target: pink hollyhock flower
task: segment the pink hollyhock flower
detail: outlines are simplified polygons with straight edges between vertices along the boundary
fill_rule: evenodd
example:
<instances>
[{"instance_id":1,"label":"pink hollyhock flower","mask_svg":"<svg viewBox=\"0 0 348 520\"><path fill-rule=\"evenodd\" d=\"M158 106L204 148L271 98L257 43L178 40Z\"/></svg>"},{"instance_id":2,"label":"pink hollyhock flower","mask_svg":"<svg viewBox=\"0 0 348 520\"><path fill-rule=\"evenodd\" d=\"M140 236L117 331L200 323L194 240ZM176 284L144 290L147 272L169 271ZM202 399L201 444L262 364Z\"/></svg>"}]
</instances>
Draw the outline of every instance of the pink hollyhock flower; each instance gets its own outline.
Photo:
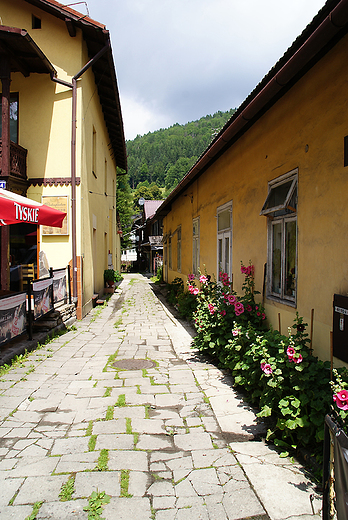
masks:
<instances>
[{"instance_id":1,"label":"pink hollyhock flower","mask_svg":"<svg viewBox=\"0 0 348 520\"><path fill-rule=\"evenodd\" d=\"M303 360L303 358L301 354L299 354L298 357L293 357L293 359L292 359L294 363L298 364L302 362Z\"/></svg>"},{"instance_id":2,"label":"pink hollyhock flower","mask_svg":"<svg viewBox=\"0 0 348 520\"><path fill-rule=\"evenodd\" d=\"M226 311L225 310L221 310L223 311L220 311L220 315L225 316L226 315Z\"/></svg>"},{"instance_id":3,"label":"pink hollyhock flower","mask_svg":"<svg viewBox=\"0 0 348 520\"><path fill-rule=\"evenodd\" d=\"M193 274L188 274L188 279L189 281L193 281L195 279L195 275Z\"/></svg>"},{"instance_id":4,"label":"pink hollyhock flower","mask_svg":"<svg viewBox=\"0 0 348 520\"><path fill-rule=\"evenodd\" d=\"M188 286L188 290L192 295L193 293L194 288L195 290L194 286L190 285Z\"/></svg>"},{"instance_id":5,"label":"pink hollyhock flower","mask_svg":"<svg viewBox=\"0 0 348 520\"><path fill-rule=\"evenodd\" d=\"M235 302L234 306L235 308L235 312L236 316L238 316L244 312L244 307L242 303L240 302Z\"/></svg>"},{"instance_id":6,"label":"pink hollyhock flower","mask_svg":"<svg viewBox=\"0 0 348 520\"><path fill-rule=\"evenodd\" d=\"M232 330L233 337L234 335L235 337L239 335L239 330L237 329L236 329Z\"/></svg>"},{"instance_id":7,"label":"pink hollyhock flower","mask_svg":"<svg viewBox=\"0 0 348 520\"><path fill-rule=\"evenodd\" d=\"M232 305L233 304L235 304L236 300L235 296L230 294L230 295L227 296L227 298L228 302Z\"/></svg>"},{"instance_id":8,"label":"pink hollyhock flower","mask_svg":"<svg viewBox=\"0 0 348 520\"><path fill-rule=\"evenodd\" d=\"M258 317L262 315L261 314L260 312L257 312L257 315Z\"/></svg>"},{"instance_id":9,"label":"pink hollyhock flower","mask_svg":"<svg viewBox=\"0 0 348 520\"><path fill-rule=\"evenodd\" d=\"M207 283L208 279L206 276L202 275L201 275L199 279L200 283L205 284Z\"/></svg>"},{"instance_id":10,"label":"pink hollyhock flower","mask_svg":"<svg viewBox=\"0 0 348 520\"><path fill-rule=\"evenodd\" d=\"M292 347L288 347L286 352L289 358L293 358L293 357L295 354L295 349Z\"/></svg>"},{"instance_id":11,"label":"pink hollyhock flower","mask_svg":"<svg viewBox=\"0 0 348 520\"><path fill-rule=\"evenodd\" d=\"M258 310L260 308L257 306L255 306L255 310Z\"/></svg>"},{"instance_id":12,"label":"pink hollyhock flower","mask_svg":"<svg viewBox=\"0 0 348 520\"><path fill-rule=\"evenodd\" d=\"M241 268L241 272L242 274L246 274L246 270L247 268L242 265Z\"/></svg>"},{"instance_id":13,"label":"pink hollyhock flower","mask_svg":"<svg viewBox=\"0 0 348 520\"><path fill-rule=\"evenodd\" d=\"M343 410L348 410L348 392L345 390L341 390L338 392L333 397L333 399L337 406L339 408Z\"/></svg>"},{"instance_id":14,"label":"pink hollyhock flower","mask_svg":"<svg viewBox=\"0 0 348 520\"><path fill-rule=\"evenodd\" d=\"M194 295L198 295L199 293L199 289L195 287L194 289L193 287L192 294Z\"/></svg>"},{"instance_id":15,"label":"pink hollyhock flower","mask_svg":"<svg viewBox=\"0 0 348 520\"><path fill-rule=\"evenodd\" d=\"M252 312L252 308L251 305L247 305L246 307L246 311L248 312Z\"/></svg>"},{"instance_id":16,"label":"pink hollyhock flower","mask_svg":"<svg viewBox=\"0 0 348 520\"><path fill-rule=\"evenodd\" d=\"M263 372L267 375L271 375L273 371L271 365L267 363L261 363L261 368Z\"/></svg>"},{"instance_id":17,"label":"pink hollyhock flower","mask_svg":"<svg viewBox=\"0 0 348 520\"><path fill-rule=\"evenodd\" d=\"M210 313L213 314L215 313L215 309L213 304L208 304L208 308Z\"/></svg>"},{"instance_id":18,"label":"pink hollyhock flower","mask_svg":"<svg viewBox=\"0 0 348 520\"><path fill-rule=\"evenodd\" d=\"M266 316L263 312L261 318L262 316L262 320L265 320L266 318Z\"/></svg>"}]
</instances>

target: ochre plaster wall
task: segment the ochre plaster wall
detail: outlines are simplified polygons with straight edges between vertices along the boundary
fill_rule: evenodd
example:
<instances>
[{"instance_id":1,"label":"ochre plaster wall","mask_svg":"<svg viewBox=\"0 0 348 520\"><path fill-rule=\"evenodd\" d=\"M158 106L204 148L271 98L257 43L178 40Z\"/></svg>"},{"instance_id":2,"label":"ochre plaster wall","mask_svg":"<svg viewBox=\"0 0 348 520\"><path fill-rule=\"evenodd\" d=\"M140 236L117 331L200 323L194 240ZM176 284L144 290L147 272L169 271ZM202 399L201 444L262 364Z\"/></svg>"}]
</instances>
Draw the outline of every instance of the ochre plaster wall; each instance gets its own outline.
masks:
<instances>
[{"instance_id":1,"label":"ochre plaster wall","mask_svg":"<svg viewBox=\"0 0 348 520\"><path fill-rule=\"evenodd\" d=\"M345 37L300 80L172 204L171 211L164 220L164 234L173 232L177 226L182 225L182 272L169 271L170 282L175 276L185 277L192 269L192 219L200 216L200 269L216 276L217 254L217 207L229 201L233 201L232 265L234 288L240 294L243 280L240 270L240 261L247 265L250 259L255 266L256 289L262 292L264 265L267 261L267 218L259 215L268 192L268 182L298 167L298 257L297 308L265 298L265 305L269 321L277 330L279 312L282 333L287 333L287 328L292 325L296 310L309 323L312 309L314 309L313 346L315 353L322 359L330 359L330 332L332 328L332 303L334 293L348 295L347 248L348 224L347 184L348 173L343 162L343 150L344 136L348 134L348 100L346 94L348 83L348 71L343 67L348 49L348 37ZM173 270L177 264L173 255Z\"/></svg>"}]
</instances>

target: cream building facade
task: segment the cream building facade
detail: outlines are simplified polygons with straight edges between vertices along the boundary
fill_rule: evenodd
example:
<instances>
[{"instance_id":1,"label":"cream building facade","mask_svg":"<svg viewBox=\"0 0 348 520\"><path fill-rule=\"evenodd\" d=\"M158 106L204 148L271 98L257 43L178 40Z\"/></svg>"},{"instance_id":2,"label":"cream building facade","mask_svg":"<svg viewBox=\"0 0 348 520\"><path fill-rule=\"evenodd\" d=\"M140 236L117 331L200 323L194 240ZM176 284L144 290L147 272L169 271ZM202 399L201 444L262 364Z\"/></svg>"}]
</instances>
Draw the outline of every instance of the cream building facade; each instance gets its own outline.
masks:
<instances>
[{"instance_id":1,"label":"cream building facade","mask_svg":"<svg viewBox=\"0 0 348 520\"><path fill-rule=\"evenodd\" d=\"M37 234L38 249L44 252L51 267L60 268L70 263L72 267L74 297L77 301L77 314L79 319L91 309L94 295L102 292L104 284L103 273L110 266L120 270L121 251L116 219L116 166L126 169L126 152L120 103L109 34L105 26L72 9L52 0L0 0L1 31L0 38L2 53L8 51L11 57L10 64L11 128L16 127L16 142L27 152L27 168L19 175L12 171L7 178L7 188L35 200L67 211L67 221L62 230L41 228ZM45 73L30 72L25 40L31 40L38 49L36 59L49 64ZM21 28L22 34L13 39L14 28ZM11 255L11 239L10 235L8 254Z\"/></svg>"}]
</instances>

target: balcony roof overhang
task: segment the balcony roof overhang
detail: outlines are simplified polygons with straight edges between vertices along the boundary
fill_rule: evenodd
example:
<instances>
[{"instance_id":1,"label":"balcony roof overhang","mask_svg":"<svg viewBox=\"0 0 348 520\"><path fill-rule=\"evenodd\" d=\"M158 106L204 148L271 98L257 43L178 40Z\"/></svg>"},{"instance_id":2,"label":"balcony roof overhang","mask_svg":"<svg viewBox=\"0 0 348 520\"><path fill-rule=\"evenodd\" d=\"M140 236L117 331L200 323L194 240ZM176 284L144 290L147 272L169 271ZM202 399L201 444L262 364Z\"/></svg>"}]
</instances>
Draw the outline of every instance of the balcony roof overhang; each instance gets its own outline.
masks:
<instances>
[{"instance_id":1,"label":"balcony roof overhang","mask_svg":"<svg viewBox=\"0 0 348 520\"><path fill-rule=\"evenodd\" d=\"M6 55L8 59L11 72L20 72L27 78L31 73L50 74L56 75L56 70L41 50L30 36L26 30L22 29L4 26L0 26L0 54Z\"/></svg>"}]
</instances>

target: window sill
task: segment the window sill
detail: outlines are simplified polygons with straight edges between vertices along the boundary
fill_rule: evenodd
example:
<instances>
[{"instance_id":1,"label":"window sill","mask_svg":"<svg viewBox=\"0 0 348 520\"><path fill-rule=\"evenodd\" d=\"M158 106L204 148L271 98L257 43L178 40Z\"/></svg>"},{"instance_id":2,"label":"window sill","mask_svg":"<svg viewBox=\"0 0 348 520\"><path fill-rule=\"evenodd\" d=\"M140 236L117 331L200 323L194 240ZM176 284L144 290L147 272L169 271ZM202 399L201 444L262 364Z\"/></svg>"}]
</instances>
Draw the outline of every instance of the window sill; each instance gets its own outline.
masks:
<instances>
[{"instance_id":1,"label":"window sill","mask_svg":"<svg viewBox=\"0 0 348 520\"><path fill-rule=\"evenodd\" d=\"M294 301L278 298L272 295L267 295L266 298L268 300L279 303L280 304L292 307L292 308L296 308L297 307L297 303Z\"/></svg>"}]
</instances>

